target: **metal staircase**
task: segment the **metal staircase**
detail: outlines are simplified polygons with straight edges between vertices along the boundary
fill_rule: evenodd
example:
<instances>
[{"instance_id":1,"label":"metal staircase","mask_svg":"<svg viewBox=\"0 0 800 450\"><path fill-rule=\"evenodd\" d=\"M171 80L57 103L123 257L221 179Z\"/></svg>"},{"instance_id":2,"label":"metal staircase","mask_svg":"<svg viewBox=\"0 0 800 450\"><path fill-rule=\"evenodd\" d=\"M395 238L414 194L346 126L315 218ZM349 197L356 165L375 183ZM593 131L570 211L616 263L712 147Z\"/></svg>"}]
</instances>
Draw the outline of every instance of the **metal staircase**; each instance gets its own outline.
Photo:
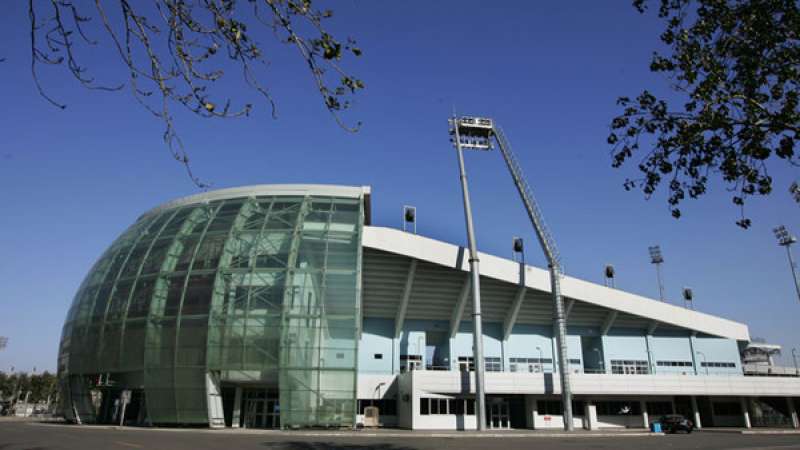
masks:
<instances>
[{"instance_id":1,"label":"metal staircase","mask_svg":"<svg viewBox=\"0 0 800 450\"><path fill-rule=\"evenodd\" d=\"M549 265L557 266L559 274L561 267L560 255L556 246L555 241L546 224L534 196L533 192L524 176L523 172L501 128L495 126L493 130L495 136L502 154L523 202L543 250Z\"/></svg>"}]
</instances>

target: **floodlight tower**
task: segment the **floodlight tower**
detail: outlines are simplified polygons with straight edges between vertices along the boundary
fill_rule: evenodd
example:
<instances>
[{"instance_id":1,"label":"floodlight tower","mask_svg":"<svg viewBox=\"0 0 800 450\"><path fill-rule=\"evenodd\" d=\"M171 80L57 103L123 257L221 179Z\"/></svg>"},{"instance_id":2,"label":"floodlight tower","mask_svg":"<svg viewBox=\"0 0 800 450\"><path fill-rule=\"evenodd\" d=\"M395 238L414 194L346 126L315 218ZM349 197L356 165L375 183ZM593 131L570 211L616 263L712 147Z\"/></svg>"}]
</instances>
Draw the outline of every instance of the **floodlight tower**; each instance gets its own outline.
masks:
<instances>
[{"instance_id":1,"label":"floodlight tower","mask_svg":"<svg viewBox=\"0 0 800 450\"><path fill-rule=\"evenodd\" d=\"M491 131L491 120L488 124L478 123L474 118L472 123L464 122L470 126L462 127L462 120L454 117L450 121L450 132L457 154L462 191L469 251L469 259L471 275L471 288L473 304L473 357L475 370L476 402L476 413L477 429L483 432L486 428L486 413L484 375L484 367L480 294L479 258L476 243L466 174L463 155L463 148L470 149L488 150L492 147L488 136Z\"/></svg>"},{"instance_id":2,"label":"floodlight tower","mask_svg":"<svg viewBox=\"0 0 800 450\"><path fill-rule=\"evenodd\" d=\"M796 268L791 251L791 245L797 242L797 238L789 233L785 226L782 225L773 229L774 234L778 241L778 245L786 247L790 268L794 281L799 301L800 299L800 284L797 277Z\"/></svg>"},{"instance_id":3,"label":"floodlight tower","mask_svg":"<svg viewBox=\"0 0 800 450\"><path fill-rule=\"evenodd\" d=\"M567 431L573 431L572 410L572 397L569 379L569 363L566 344L566 320L560 286L560 281L562 274L562 266L555 242L546 225L532 191L523 174L522 170L513 153L510 144L499 127L490 118L466 117L453 117L450 121L450 132L458 152L467 221L468 234L472 233L471 214L469 207L463 164L462 148L489 150L493 149L493 139L496 141L526 210L548 264L553 302L554 329L557 341L560 380L561 384L564 427ZM473 296L477 296L477 274L473 271ZM483 365L476 364L476 370L480 366L481 372L476 377L476 383L483 381ZM477 252L473 251L474 237L470 242L471 260L477 257ZM476 391L479 397L479 402L483 400L483 388L481 384ZM478 334L476 334L476 360L478 348ZM477 259L471 268L477 272ZM473 314L480 318L479 308ZM482 423L479 416L479 428ZM473 299L473 307L477 304Z\"/></svg>"},{"instance_id":4,"label":"floodlight tower","mask_svg":"<svg viewBox=\"0 0 800 450\"><path fill-rule=\"evenodd\" d=\"M658 283L660 299L662 302L665 301L663 281L660 267L664 260L662 255L661 250L659 245L658 245L648 247L649 252L651 259L651 263L656 266Z\"/></svg>"}]
</instances>

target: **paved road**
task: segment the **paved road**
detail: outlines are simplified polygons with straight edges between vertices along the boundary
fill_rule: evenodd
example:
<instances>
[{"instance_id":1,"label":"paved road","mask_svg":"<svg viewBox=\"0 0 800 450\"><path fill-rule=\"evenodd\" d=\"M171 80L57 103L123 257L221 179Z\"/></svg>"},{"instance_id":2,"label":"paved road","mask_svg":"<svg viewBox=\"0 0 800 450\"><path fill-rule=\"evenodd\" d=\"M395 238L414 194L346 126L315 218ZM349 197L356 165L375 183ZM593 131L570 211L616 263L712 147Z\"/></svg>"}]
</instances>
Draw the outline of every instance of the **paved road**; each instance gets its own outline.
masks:
<instances>
[{"instance_id":1,"label":"paved road","mask_svg":"<svg viewBox=\"0 0 800 450\"><path fill-rule=\"evenodd\" d=\"M474 437L421 437L414 434L370 437L362 435L350 436L311 435L287 432L248 433L244 432L210 432L203 430L187 430L117 429L17 422L0 422L0 450L129 450L136 449L159 450L203 450L208 449L237 450L371 450L440 450L449 449L466 450L492 448L496 450L537 449L645 449L649 450L662 449L768 449L773 450L800 449L800 435L741 435L729 433L700 432L688 436L682 435L639 437L629 436L598 437L585 435L581 437L514 437L513 433L505 437L478 438Z\"/></svg>"}]
</instances>

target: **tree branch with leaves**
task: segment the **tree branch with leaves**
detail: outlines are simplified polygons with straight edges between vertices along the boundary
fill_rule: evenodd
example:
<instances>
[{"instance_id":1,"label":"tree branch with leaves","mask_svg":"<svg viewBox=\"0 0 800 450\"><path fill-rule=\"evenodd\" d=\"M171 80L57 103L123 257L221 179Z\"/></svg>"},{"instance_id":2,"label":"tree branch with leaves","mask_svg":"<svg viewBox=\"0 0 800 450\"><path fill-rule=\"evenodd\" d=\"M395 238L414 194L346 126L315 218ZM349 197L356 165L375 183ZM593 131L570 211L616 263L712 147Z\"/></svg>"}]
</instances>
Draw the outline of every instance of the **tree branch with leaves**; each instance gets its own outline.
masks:
<instances>
[{"instance_id":1,"label":"tree branch with leaves","mask_svg":"<svg viewBox=\"0 0 800 450\"><path fill-rule=\"evenodd\" d=\"M617 102L623 111L612 120L608 142L612 147L612 167L619 168L632 159L638 159L639 178L627 179L623 186L628 190L641 189L648 199L665 183L669 194L667 199L673 218L681 217L680 203L687 197L697 198L705 194L711 181L719 177L731 193L733 203L741 210L737 225L747 229L752 223L743 210L748 197L769 195L774 188L767 165L777 163L797 167L800 162L796 150L800 129L800 10L795 0L659 0L658 17L666 21L666 28L659 38L669 49L669 54L653 53L650 71L667 75L672 89L684 102L677 108L646 90L634 98L620 97ZM641 13L646 13L648 4L647 0L634 0L633 5Z\"/></svg>"}]
</instances>

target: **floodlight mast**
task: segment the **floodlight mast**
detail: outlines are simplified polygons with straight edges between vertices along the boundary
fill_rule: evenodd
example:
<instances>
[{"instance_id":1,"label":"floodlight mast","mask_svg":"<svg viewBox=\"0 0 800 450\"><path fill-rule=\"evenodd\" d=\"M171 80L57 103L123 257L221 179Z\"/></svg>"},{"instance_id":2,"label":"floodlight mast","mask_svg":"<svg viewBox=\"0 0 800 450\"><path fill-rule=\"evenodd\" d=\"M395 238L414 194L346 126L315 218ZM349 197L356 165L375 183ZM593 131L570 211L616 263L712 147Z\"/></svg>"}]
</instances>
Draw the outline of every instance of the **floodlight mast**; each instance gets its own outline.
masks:
<instances>
[{"instance_id":1,"label":"floodlight mast","mask_svg":"<svg viewBox=\"0 0 800 450\"><path fill-rule=\"evenodd\" d=\"M800 299L800 283L796 271L796 267L790 247L797 242L797 238L790 233L786 228L787 227L781 225L773 229L775 236L778 241L778 245L786 247L790 268L792 274L799 301Z\"/></svg>"},{"instance_id":2,"label":"floodlight mast","mask_svg":"<svg viewBox=\"0 0 800 450\"><path fill-rule=\"evenodd\" d=\"M469 260L471 275L471 288L473 304L473 356L475 372L476 406L476 412L477 430L482 431L486 430L486 411L485 396L482 321L481 315L479 261L475 236L466 174L462 147L477 148L464 142L459 132L460 120L454 116L450 122L450 131L457 154L462 191L469 250L470 254Z\"/></svg>"},{"instance_id":3,"label":"floodlight mast","mask_svg":"<svg viewBox=\"0 0 800 450\"><path fill-rule=\"evenodd\" d=\"M495 139L524 205L548 264L550 274L554 316L554 326L557 342L560 380L561 382L564 429L571 432L574 428L572 417L572 396L569 378L569 363L566 344L566 322L564 306L560 288L561 268L560 258L555 242L546 225L539 209L532 190L528 184L507 140L499 127L489 118L464 117L453 119L456 141L459 147L487 150L492 150L492 138Z\"/></svg>"}]
</instances>

